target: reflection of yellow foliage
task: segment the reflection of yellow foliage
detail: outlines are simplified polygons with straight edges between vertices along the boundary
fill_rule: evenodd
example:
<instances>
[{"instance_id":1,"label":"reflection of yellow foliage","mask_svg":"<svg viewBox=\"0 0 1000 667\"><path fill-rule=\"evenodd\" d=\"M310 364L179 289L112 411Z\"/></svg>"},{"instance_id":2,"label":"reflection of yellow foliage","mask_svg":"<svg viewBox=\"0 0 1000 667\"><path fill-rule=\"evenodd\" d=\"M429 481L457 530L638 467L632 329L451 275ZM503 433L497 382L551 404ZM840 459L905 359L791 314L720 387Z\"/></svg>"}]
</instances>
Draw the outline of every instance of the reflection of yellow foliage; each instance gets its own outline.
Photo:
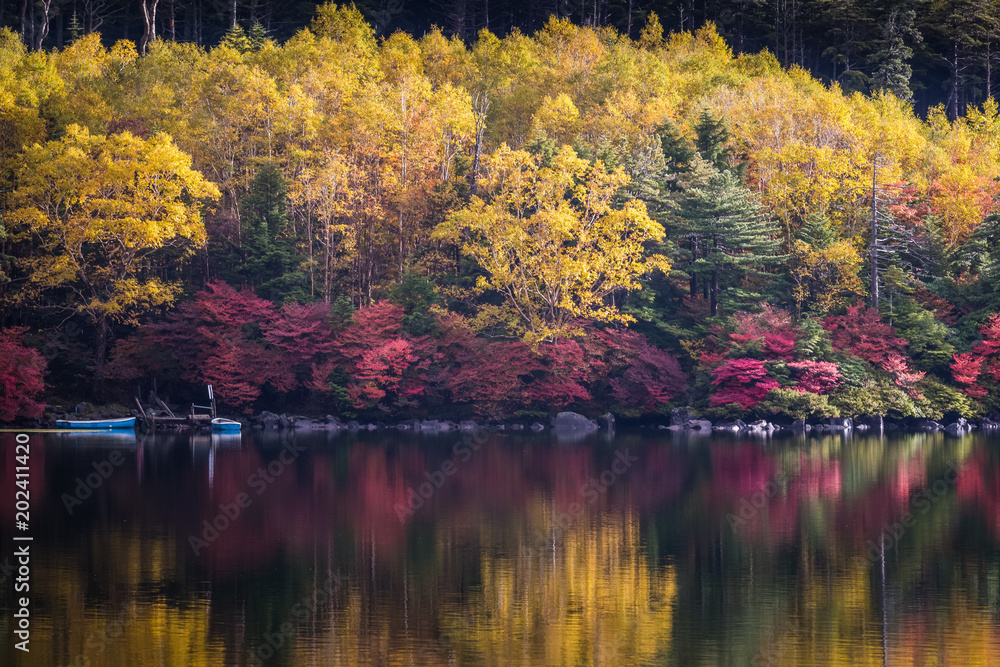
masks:
<instances>
[{"instance_id":1,"label":"reflection of yellow foliage","mask_svg":"<svg viewBox=\"0 0 1000 667\"><path fill-rule=\"evenodd\" d=\"M498 665L521 663L556 665L612 665L647 664L668 651L673 621L673 607L678 586L672 565L659 570L650 568L641 545L637 516L610 519L602 516L596 524L575 525L557 535L553 547L533 556L529 550L502 558L486 552L482 558L482 587L470 604L471 623L457 649L481 656L481 664Z\"/></svg>"}]
</instances>

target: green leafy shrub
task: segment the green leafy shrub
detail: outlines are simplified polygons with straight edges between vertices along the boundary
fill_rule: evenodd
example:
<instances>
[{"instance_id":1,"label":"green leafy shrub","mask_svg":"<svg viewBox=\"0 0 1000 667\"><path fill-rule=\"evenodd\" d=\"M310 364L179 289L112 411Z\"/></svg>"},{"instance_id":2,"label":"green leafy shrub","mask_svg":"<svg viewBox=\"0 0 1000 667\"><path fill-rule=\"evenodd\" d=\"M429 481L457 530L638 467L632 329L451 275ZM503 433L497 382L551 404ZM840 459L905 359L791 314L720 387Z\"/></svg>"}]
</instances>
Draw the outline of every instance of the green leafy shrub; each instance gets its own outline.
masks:
<instances>
[{"instance_id":1,"label":"green leafy shrub","mask_svg":"<svg viewBox=\"0 0 1000 667\"><path fill-rule=\"evenodd\" d=\"M784 389L780 388L770 390L763 401L758 407L763 413L797 419L825 418L841 416L836 405L831 405L828 396L811 393L788 388Z\"/></svg>"},{"instance_id":2,"label":"green leafy shrub","mask_svg":"<svg viewBox=\"0 0 1000 667\"><path fill-rule=\"evenodd\" d=\"M927 375L916 388L923 394L924 399L918 402L927 418L939 420L949 413L957 413L961 416L967 418L978 416L982 410L982 406L961 392L944 384L935 377Z\"/></svg>"},{"instance_id":3,"label":"green leafy shrub","mask_svg":"<svg viewBox=\"0 0 1000 667\"><path fill-rule=\"evenodd\" d=\"M873 380L860 387L854 386L846 386L839 389L830 397L830 403L840 411L841 416L873 416L878 415L898 418L903 417L925 417L920 405L904 391L887 379Z\"/></svg>"}]
</instances>

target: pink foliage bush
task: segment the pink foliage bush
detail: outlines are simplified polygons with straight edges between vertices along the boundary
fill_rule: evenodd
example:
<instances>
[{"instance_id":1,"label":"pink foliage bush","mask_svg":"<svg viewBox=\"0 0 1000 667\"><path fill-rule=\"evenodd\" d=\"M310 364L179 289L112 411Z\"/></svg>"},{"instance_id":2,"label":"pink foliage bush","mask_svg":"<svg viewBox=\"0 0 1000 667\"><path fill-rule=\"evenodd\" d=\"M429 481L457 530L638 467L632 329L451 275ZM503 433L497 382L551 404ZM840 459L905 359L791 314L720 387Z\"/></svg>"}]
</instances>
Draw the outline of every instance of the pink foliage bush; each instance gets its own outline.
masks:
<instances>
[{"instance_id":1,"label":"pink foliage bush","mask_svg":"<svg viewBox=\"0 0 1000 667\"><path fill-rule=\"evenodd\" d=\"M752 407L763 400L768 391L780 387L780 382L768 377L764 360L741 358L726 361L712 371L712 384L718 388L711 398L711 405L720 405L728 403L736 403L745 409Z\"/></svg>"},{"instance_id":2,"label":"pink foliage bush","mask_svg":"<svg viewBox=\"0 0 1000 667\"><path fill-rule=\"evenodd\" d=\"M22 337L27 328L23 327L0 329L0 421L10 421L18 417L38 417L42 415L44 407L36 398L44 389L43 379L46 368L46 359L37 351L22 344Z\"/></svg>"}]
</instances>

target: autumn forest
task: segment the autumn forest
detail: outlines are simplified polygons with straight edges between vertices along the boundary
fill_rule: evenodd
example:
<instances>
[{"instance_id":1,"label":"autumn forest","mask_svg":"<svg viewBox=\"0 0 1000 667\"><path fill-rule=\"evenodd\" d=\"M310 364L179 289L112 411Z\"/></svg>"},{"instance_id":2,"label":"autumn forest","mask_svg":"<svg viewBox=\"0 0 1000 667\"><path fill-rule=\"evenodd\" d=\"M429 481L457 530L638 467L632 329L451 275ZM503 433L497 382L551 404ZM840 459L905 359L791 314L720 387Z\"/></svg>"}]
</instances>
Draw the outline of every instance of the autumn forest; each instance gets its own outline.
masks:
<instances>
[{"instance_id":1,"label":"autumn forest","mask_svg":"<svg viewBox=\"0 0 1000 667\"><path fill-rule=\"evenodd\" d=\"M41 416L46 400L127 401L154 378L174 396L191 395L212 383L224 407L236 414L270 406L367 418L424 416L541 417L558 408L647 418L684 405L712 418L763 417L787 420L838 416L973 417L1000 411L1000 109L991 96L990 56L975 60L984 43L963 42L962 79L918 110L908 46L858 75L828 75L768 43L751 52L724 21L678 31L651 11L633 13L627 26L552 16L529 31L389 30L354 6L320 5L310 25L284 35L236 23L211 47L162 35L114 41L78 28L61 46L0 30L0 420Z\"/></svg>"}]
</instances>

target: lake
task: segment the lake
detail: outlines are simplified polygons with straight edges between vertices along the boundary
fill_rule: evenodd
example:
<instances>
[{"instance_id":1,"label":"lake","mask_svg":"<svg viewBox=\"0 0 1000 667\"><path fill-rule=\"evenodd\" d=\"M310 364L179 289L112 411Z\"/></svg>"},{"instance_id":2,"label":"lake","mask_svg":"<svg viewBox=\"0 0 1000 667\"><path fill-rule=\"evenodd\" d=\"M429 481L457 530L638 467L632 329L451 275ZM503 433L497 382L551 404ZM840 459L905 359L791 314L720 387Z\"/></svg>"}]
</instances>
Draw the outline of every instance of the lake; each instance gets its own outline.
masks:
<instances>
[{"instance_id":1,"label":"lake","mask_svg":"<svg viewBox=\"0 0 1000 667\"><path fill-rule=\"evenodd\" d=\"M975 434L958 440L938 434L758 438L627 432L561 443L550 435L269 432L250 431L241 436L29 433L29 459L18 461L14 433L0 434L3 457L0 623L5 665L497 665L1000 665L1000 438ZM18 609L16 548L30 544L30 654L15 649ZM18 531L16 469L28 463L31 524Z\"/></svg>"}]
</instances>

